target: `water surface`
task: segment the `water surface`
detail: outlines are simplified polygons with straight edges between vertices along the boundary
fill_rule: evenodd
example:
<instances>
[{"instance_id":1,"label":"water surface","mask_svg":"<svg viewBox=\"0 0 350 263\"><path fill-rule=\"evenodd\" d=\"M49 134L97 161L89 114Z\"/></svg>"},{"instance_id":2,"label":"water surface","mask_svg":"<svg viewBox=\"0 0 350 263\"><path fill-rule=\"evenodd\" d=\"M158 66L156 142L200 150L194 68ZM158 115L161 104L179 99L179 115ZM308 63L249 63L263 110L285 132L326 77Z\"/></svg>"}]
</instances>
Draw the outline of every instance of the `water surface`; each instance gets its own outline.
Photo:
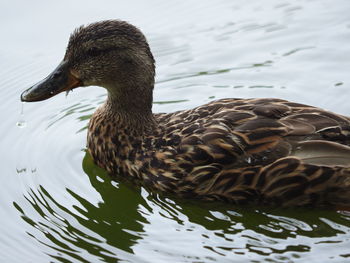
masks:
<instances>
[{"instance_id":1,"label":"water surface","mask_svg":"<svg viewBox=\"0 0 350 263\"><path fill-rule=\"evenodd\" d=\"M114 181L102 170L95 166L86 152L86 128L89 117L106 96L104 89L93 87L75 90L67 96L63 94L43 102L21 105L19 98L22 91L48 74L62 59L69 35L75 27L102 19L117 18L126 20L140 27L148 38L157 63L154 112L167 112L194 107L214 99L229 97L276 97L318 106L349 116L350 78L350 2L346 0L290 1L283 0L247 1L136 1L59 1L55 2L14 0L0 5L0 16L2 36L0 54L1 135L0 150L2 188L1 192L0 257L4 262L251 262L324 262L346 262L350 260L350 213L315 209L274 209L254 207L235 207L223 204L208 204L157 196L144 189Z\"/></svg>"}]
</instances>

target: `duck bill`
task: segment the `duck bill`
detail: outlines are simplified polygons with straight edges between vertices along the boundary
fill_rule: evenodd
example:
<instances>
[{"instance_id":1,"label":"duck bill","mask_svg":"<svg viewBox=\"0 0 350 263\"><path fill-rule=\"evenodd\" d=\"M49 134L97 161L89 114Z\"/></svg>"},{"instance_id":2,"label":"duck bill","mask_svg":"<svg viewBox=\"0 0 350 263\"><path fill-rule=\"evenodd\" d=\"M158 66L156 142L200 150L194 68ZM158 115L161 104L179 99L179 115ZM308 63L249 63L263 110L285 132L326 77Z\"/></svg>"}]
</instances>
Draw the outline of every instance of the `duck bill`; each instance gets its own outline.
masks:
<instances>
[{"instance_id":1,"label":"duck bill","mask_svg":"<svg viewBox=\"0 0 350 263\"><path fill-rule=\"evenodd\" d=\"M80 86L82 84L79 78L73 75L66 61L62 61L54 71L44 79L28 89L24 91L21 95L21 101L26 102L32 102L45 100L54 96L59 93L64 91L68 91Z\"/></svg>"}]
</instances>

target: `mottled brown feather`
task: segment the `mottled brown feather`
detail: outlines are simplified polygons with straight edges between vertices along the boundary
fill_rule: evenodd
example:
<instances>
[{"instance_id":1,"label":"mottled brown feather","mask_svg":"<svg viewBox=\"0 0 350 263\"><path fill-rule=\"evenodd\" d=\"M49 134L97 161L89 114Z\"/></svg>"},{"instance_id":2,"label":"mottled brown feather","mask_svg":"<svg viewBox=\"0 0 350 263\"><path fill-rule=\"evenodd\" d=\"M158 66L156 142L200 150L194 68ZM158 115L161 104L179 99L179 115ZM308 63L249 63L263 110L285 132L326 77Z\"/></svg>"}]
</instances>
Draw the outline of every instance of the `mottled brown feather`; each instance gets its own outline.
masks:
<instances>
[{"instance_id":1,"label":"mottled brown feather","mask_svg":"<svg viewBox=\"0 0 350 263\"><path fill-rule=\"evenodd\" d=\"M105 141L110 141L111 137L124 139L118 140L117 147L113 145L109 150L113 152L113 162L104 162L99 160L107 160L106 152L99 149L95 135L96 124L104 114L103 106L91 120L89 130L89 150L98 164L114 174L114 167L119 167L120 175L132 179L142 178L144 185L152 190L175 194L185 197L227 201L239 204L255 203L260 204L271 204L283 206L314 205L330 205L345 206L349 204L350 196L350 152L348 131L350 126L349 118L332 113L313 107L276 99L223 99L189 110L166 114L154 114L157 125L154 129L136 138L124 133L122 127L118 127L118 120L106 118L98 125L100 130L110 123L116 124L109 132L110 137L103 137ZM130 160L136 159L141 161L126 164L124 159L119 157L126 151ZM131 146L136 139L145 142L136 150ZM328 136L330 129L334 133L332 137Z\"/></svg>"}]
</instances>

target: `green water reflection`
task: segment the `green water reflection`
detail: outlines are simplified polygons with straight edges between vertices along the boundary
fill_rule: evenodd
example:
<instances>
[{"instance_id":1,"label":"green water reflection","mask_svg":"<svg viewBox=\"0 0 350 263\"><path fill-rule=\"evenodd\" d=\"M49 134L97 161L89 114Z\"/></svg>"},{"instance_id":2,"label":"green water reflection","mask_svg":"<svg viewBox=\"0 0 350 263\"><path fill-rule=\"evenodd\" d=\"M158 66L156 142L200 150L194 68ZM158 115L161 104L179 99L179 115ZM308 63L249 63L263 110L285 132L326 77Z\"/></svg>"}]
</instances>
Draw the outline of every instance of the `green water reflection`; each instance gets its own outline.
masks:
<instances>
[{"instance_id":1,"label":"green water reflection","mask_svg":"<svg viewBox=\"0 0 350 263\"><path fill-rule=\"evenodd\" d=\"M181 231L185 242L184 247L177 247L178 258L173 262L181 262L180 257L193 253L189 245L192 241L193 235L200 236L202 248L207 250L212 256L211 260L198 255L198 262L219 261L224 258L237 259L251 255L259 255L263 261L278 262L286 260L290 262L301 257L312 249L323 244L345 244L350 242L342 239L342 235L350 233L349 221L350 223L350 214L323 210L291 209L285 210L250 207L234 207L227 205L214 203L206 204L191 201L171 199L150 194L141 194L144 190L137 187L115 182L102 170L94 165L89 155L85 154L82 166L94 189L99 193L102 201L94 204L68 188L66 190L70 198L74 199L78 205L67 206L56 201L50 193L42 185L36 190L32 189L24 196L30 206L13 202L23 220L35 229L27 233L44 246L43 250L58 262L90 262L98 260L106 262L126 261L141 262L142 260L135 260L135 247L142 245L151 250L158 251L157 245L150 233L145 229L147 225L159 223L164 220L175 223L174 231ZM350 252L343 252L339 257L346 258L350 256ZM159 229L160 236L163 230L165 235L169 235L169 230ZM34 209L32 213L27 213L23 207ZM155 222L148 220L153 216L159 216Z\"/></svg>"},{"instance_id":2,"label":"green water reflection","mask_svg":"<svg viewBox=\"0 0 350 263\"><path fill-rule=\"evenodd\" d=\"M89 177L92 186L100 193L103 200L96 206L72 191L68 187L66 190L70 196L79 202L79 206L75 205L70 208L58 203L42 185L36 191L32 190L24 197L41 217L32 218L28 217L19 204L13 203L17 209L21 214L22 219L44 234L52 243L47 240L37 238L35 234L27 233L41 243L49 247L58 252L58 255L50 254L54 258L66 263L65 256L83 262L90 262L79 255L81 249L107 262L114 262L118 257L115 253L104 248L105 244L118 248L124 251L132 253L132 246L139 239L138 235L143 232L142 223L146 223L145 218L136 210L139 205L147 206L145 202L135 189L131 189L121 184L117 186L111 183L110 177L106 176L104 171L93 165L90 158L87 154L83 161L83 169ZM76 223L71 223L75 219L78 223L78 228ZM104 182L100 182L103 177ZM91 236L88 232L92 232Z\"/></svg>"}]
</instances>

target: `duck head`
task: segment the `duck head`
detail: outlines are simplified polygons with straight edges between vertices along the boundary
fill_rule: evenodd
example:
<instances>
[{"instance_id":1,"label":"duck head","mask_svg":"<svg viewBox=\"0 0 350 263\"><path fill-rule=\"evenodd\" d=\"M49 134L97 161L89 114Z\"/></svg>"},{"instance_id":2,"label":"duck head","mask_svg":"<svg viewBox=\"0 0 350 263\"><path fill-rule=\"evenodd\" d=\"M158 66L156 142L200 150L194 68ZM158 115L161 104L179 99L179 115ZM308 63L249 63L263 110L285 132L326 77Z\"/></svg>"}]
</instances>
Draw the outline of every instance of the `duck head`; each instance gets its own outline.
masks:
<instances>
[{"instance_id":1,"label":"duck head","mask_svg":"<svg viewBox=\"0 0 350 263\"><path fill-rule=\"evenodd\" d=\"M112 102L119 108L127 107L129 108L139 108L142 110L151 109L152 103L152 96L155 72L154 60L148 44L145 37L140 30L124 21L114 20L108 20L95 23L78 28L71 34L63 61L58 65L56 69L44 79L25 91L21 95L21 100L27 102L41 101L54 96L64 91L68 91L78 87L82 87L94 85L106 88L108 92L108 100Z\"/></svg>"}]
</instances>

